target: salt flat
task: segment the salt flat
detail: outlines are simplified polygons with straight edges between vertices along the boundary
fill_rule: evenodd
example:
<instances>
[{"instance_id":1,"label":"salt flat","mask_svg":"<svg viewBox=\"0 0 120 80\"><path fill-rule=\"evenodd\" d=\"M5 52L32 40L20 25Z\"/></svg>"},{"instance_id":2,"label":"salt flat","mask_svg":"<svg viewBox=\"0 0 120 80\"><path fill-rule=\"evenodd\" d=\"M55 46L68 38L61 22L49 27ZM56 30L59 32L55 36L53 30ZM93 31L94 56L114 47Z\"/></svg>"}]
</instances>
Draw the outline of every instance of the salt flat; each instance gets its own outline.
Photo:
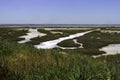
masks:
<instances>
[{"instance_id":1,"label":"salt flat","mask_svg":"<svg viewBox=\"0 0 120 80\"><path fill-rule=\"evenodd\" d=\"M46 35L46 34L38 32L37 29L28 29L28 31L27 35L21 36L18 38L25 38L25 40L18 41L18 43L25 43L30 41L30 39L37 37L41 37Z\"/></svg>"}]
</instances>

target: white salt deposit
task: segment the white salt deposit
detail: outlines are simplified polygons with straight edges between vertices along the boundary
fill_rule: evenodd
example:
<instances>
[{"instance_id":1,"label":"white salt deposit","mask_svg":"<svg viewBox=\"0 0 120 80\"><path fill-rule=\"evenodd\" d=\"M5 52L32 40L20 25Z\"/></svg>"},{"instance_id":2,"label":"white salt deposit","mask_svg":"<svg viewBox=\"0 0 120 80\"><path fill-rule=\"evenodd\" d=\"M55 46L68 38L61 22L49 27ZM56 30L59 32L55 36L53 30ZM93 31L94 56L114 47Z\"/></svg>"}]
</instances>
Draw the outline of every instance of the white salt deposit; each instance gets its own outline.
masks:
<instances>
[{"instance_id":1,"label":"white salt deposit","mask_svg":"<svg viewBox=\"0 0 120 80\"><path fill-rule=\"evenodd\" d=\"M38 49L51 49L57 47L57 44L65 40L71 39L82 36L93 31L93 30L89 31L88 31L80 33L75 34L65 37L64 37L57 39L49 41L43 42L37 45L34 46Z\"/></svg>"},{"instance_id":2,"label":"white salt deposit","mask_svg":"<svg viewBox=\"0 0 120 80\"><path fill-rule=\"evenodd\" d=\"M99 49L99 51L103 51L107 53L105 54L98 55L96 56L92 56L95 58L103 56L112 55L120 54L120 44L111 44L105 47L101 47L103 48Z\"/></svg>"},{"instance_id":3,"label":"white salt deposit","mask_svg":"<svg viewBox=\"0 0 120 80\"><path fill-rule=\"evenodd\" d=\"M30 39L37 37L41 37L46 35L46 34L38 32L38 30L36 29L29 29L27 35L21 36L18 38L25 38L25 40L18 41L18 43L25 43L30 41Z\"/></svg>"},{"instance_id":4,"label":"white salt deposit","mask_svg":"<svg viewBox=\"0 0 120 80\"><path fill-rule=\"evenodd\" d=\"M73 43L80 45L79 48L83 48L83 44L78 42L77 43L77 39L72 40L75 42Z\"/></svg>"},{"instance_id":5,"label":"white salt deposit","mask_svg":"<svg viewBox=\"0 0 120 80\"><path fill-rule=\"evenodd\" d=\"M53 31L49 31L53 34L63 34L63 32Z\"/></svg>"},{"instance_id":6,"label":"white salt deposit","mask_svg":"<svg viewBox=\"0 0 120 80\"><path fill-rule=\"evenodd\" d=\"M64 50L67 49L77 49L77 47L64 47L56 46L56 47Z\"/></svg>"}]
</instances>

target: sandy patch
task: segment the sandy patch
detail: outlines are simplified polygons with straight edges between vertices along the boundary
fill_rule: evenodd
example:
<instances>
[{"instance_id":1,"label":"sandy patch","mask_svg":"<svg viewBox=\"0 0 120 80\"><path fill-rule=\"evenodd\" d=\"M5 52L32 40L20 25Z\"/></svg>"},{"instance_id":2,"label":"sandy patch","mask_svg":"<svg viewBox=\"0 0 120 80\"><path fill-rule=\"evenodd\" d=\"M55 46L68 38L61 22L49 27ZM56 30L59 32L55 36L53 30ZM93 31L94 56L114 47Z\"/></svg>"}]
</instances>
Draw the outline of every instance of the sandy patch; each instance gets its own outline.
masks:
<instances>
[{"instance_id":1,"label":"sandy patch","mask_svg":"<svg viewBox=\"0 0 120 80\"><path fill-rule=\"evenodd\" d=\"M27 35L21 36L18 38L25 38L25 40L18 41L18 43L25 43L31 41L32 38L45 36L46 34L38 32L37 29L29 29Z\"/></svg>"},{"instance_id":2,"label":"sandy patch","mask_svg":"<svg viewBox=\"0 0 120 80\"><path fill-rule=\"evenodd\" d=\"M53 31L49 31L53 34L63 34L63 32Z\"/></svg>"},{"instance_id":3,"label":"sandy patch","mask_svg":"<svg viewBox=\"0 0 120 80\"><path fill-rule=\"evenodd\" d=\"M95 58L103 56L114 55L120 54L120 44L110 44L110 45L100 48L99 51L103 51L107 53L105 54L98 55L96 56L92 56Z\"/></svg>"}]
</instances>

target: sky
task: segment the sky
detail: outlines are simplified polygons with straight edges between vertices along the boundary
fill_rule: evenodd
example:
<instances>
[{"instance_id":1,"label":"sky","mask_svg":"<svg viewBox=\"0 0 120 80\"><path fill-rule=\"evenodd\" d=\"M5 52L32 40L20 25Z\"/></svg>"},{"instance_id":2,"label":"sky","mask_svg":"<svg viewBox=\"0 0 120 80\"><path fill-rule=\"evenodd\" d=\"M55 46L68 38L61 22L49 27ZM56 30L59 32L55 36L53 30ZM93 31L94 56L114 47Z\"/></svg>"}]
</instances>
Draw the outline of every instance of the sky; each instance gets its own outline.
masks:
<instances>
[{"instance_id":1,"label":"sky","mask_svg":"<svg viewBox=\"0 0 120 80\"><path fill-rule=\"evenodd\" d=\"M0 0L0 24L120 24L120 0Z\"/></svg>"}]
</instances>

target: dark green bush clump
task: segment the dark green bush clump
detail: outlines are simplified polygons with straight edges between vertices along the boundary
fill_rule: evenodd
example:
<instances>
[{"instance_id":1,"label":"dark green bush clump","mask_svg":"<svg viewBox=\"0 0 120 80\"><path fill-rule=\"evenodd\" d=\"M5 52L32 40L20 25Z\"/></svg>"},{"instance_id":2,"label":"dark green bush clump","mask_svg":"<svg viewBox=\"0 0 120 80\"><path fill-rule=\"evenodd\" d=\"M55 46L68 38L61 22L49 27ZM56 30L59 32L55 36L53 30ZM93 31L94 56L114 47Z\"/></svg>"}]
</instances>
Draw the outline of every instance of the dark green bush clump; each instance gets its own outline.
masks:
<instances>
[{"instance_id":1,"label":"dark green bush clump","mask_svg":"<svg viewBox=\"0 0 120 80\"><path fill-rule=\"evenodd\" d=\"M79 44L75 44L73 40L72 39L63 41L61 43L57 44L62 47L79 47L80 45Z\"/></svg>"}]
</instances>

